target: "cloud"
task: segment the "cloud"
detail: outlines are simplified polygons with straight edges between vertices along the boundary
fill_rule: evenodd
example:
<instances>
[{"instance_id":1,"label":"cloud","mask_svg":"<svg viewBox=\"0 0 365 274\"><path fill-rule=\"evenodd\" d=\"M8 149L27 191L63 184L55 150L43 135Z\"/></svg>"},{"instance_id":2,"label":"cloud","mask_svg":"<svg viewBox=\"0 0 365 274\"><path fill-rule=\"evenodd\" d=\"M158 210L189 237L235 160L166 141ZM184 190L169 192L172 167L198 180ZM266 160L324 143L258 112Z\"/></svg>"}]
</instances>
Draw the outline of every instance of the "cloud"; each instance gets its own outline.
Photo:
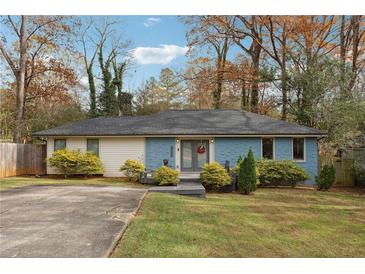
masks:
<instances>
[{"instance_id":1,"label":"cloud","mask_svg":"<svg viewBox=\"0 0 365 274\"><path fill-rule=\"evenodd\" d=\"M159 23L162 21L161 18L153 17L149 17L151 18L147 18L147 19L144 23L143 21L143 25L147 28Z\"/></svg>"},{"instance_id":2,"label":"cloud","mask_svg":"<svg viewBox=\"0 0 365 274\"><path fill-rule=\"evenodd\" d=\"M161 44L159 48L147 47L138 47L133 50L133 56L137 63L142 64L159 64L164 65L169 63L177 57L185 55L188 50L188 47L182 47L175 45L171 45Z\"/></svg>"}]
</instances>

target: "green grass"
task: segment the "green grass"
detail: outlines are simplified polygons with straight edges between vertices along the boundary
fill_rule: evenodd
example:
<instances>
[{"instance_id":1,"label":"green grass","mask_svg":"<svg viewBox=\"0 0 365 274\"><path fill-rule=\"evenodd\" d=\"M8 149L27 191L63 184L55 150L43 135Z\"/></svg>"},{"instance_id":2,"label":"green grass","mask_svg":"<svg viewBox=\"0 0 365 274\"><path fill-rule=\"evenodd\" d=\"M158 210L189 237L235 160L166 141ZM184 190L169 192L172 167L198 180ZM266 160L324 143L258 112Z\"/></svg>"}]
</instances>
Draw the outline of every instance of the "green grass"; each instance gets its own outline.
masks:
<instances>
[{"instance_id":1,"label":"green grass","mask_svg":"<svg viewBox=\"0 0 365 274\"><path fill-rule=\"evenodd\" d=\"M27 176L28 177L16 177L0 178L0 190L3 190L16 187L21 187L31 185L82 185L115 186L127 187L142 188L146 186L137 183L129 182L124 179L120 178L87 178L89 179L81 178L73 178L67 179L47 177L38 178Z\"/></svg>"},{"instance_id":2,"label":"green grass","mask_svg":"<svg viewBox=\"0 0 365 274\"><path fill-rule=\"evenodd\" d=\"M208 194L206 199L193 198L157 193L148 193L137 216L130 225L114 252L113 257L365 257L365 196L357 194L340 192L319 192L314 190L294 189L260 189L253 195L247 196L236 194Z\"/></svg>"}]
</instances>

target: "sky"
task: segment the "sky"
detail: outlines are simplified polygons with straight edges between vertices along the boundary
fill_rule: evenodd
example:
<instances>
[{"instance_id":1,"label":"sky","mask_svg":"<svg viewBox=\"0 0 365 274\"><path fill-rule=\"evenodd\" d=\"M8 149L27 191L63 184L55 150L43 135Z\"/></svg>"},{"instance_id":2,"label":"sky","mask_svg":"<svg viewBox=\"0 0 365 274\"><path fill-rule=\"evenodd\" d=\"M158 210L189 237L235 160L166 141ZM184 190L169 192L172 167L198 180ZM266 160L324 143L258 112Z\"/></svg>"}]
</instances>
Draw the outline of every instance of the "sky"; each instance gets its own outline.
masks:
<instances>
[{"instance_id":1,"label":"sky","mask_svg":"<svg viewBox=\"0 0 365 274\"><path fill-rule=\"evenodd\" d=\"M108 20L119 20L117 31L121 34L123 38L132 40L130 48L133 52L134 58L134 64L132 69L130 69L125 81L124 87L128 90L132 90L137 88L151 76L158 77L162 68L170 67L175 70L178 70L185 67L187 59L185 55L187 50L185 36L185 27L179 20L177 16L109 16ZM106 18L96 17L96 20L102 20Z\"/></svg>"},{"instance_id":2,"label":"sky","mask_svg":"<svg viewBox=\"0 0 365 274\"><path fill-rule=\"evenodd\" d=\"M106 20L119 22L113 26L115 37L121 37L123 41L132 40L129 49L133 54L134 58L133 65L129 70L124 80L124 90L134 92L147 80L152 76L158 79L161 69L168 67L175 71L180 71L186 67L188 59L186 53L188 49L186 45L187 44L185 36L186 28L184 24L180 21L178 16L92 16L97 26L100 25ZM3 33L9 41L15 40L16 38L14 33L8 29L4 29ZM80 75L81 85L86 89L88 89L87 77L85 72L85 75ZM239 51L232 46L229 55L229 59L233 58ZM86 25L91 16L77 16L81 21L85 21ZM91 42L87 45L89 54L94 51L94 46ZM81 44L77 44L78 50L82 52ZM0 79L0 87L6 76ZM97 40L95 32L91 36L95 35L93 38ZM3 64L0 63L0 69ZM95 66L96 71L98 66Z\"/></svg>"}]
</instances>

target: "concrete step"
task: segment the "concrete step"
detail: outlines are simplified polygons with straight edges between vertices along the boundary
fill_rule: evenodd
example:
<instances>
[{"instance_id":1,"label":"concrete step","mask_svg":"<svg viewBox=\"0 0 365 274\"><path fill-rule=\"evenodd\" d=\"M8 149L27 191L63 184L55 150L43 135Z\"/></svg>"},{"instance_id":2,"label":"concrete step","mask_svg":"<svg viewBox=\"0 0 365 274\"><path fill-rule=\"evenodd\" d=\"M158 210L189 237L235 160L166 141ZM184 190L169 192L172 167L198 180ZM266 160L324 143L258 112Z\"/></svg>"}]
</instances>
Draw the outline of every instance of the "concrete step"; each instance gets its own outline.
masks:
<instances>
[{"instance_id":1,"label":"concrete step","mask_svg":"<svg viewBox=\"0 0 365 274\"><path fill-rule=\"evenodd\" d=\"M181 183L176 186L158 186L152 187L148 190L151 192L171 193L174 194L191 196L198 197L205 197L206 192L204 187L202 184L198 183L188 182L190 183Z\"/></svg>"},{"instance_id":2,"label":"concrete step","mask_svg":"<svg viewBox=\"0 0 365 274\"><path fill-rule=\"evenodd\" d=\"M183 183L185 182L190 183L188 182L196 183L200 183L200 179L198 178L192 178L180 177L180 182L184 182Z\"/></svg>"}]
</instances>

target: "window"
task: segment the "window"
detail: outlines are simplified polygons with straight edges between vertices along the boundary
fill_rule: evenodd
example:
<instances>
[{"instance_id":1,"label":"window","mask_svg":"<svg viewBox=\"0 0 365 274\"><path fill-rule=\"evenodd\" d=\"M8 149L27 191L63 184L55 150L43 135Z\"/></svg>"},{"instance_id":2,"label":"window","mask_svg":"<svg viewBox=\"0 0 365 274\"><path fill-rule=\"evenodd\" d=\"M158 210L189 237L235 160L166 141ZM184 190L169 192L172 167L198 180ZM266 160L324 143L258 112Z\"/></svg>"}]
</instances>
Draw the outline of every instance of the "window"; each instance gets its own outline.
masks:
<instances>
[{"instance_id":1,"label":"window","mask_svg":"<svg viewBox=\"0 0 365 274\"><path fill-rule=\"evenodd\" d=\"M304 138L293 138L293 160L305 160L304 153Z\"/></svg>"},{"instance_id":2,"label":"window","mask_svg":"<svg viewBox=\"0 0 365 274\"><path fill-rule=\"evenodd\" d=\"M273 138L262 138L262 158L266 159L270 159L270 160L274 159L274 153L273 142L274 144Z\"/></svg>"},{"instance_id":3,"label":"window","mask_svg":"<svg viewBox=\"0 0 365 274\"><path fill-rule=\"evenodd\" d=\"M98 157L99 155L99 139L87 139L87 151L91 151L95 153Z\"/></svg>"},{"instance_id":4,"label":"window","mask_svg":"<svg viewBox=\"0 0 365 274\"><path fill-rule=\"evenodd\" d=\"M60 150L61 149L65 149L66 147L66 139L55 139L54 142L54 151Z\"/></svg>"}]
</instances>

